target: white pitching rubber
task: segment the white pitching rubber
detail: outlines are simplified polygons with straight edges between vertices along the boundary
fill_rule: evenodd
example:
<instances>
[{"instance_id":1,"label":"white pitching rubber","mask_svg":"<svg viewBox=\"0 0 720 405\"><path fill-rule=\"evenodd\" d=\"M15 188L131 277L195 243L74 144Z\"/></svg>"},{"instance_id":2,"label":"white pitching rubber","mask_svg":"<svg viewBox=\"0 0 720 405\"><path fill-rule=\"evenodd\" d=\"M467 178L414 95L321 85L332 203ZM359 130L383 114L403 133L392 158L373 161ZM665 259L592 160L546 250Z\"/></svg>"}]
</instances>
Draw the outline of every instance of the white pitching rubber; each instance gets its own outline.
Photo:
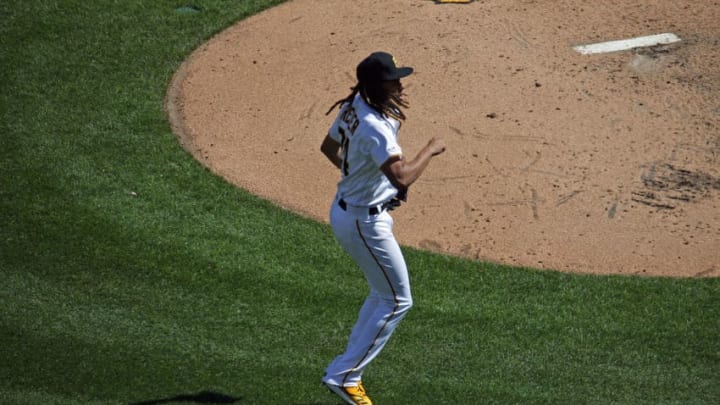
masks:
<instances>
[{"instance_id":1,"label":"white pitching rubber","mask_svg":"<svg viewBox=\"0 0 720 405\"><path fill-rule=\"evenodd\" d=\"M635 48L652 46L677 42L681 40L676 34L670 33L659 34L639 37L628 39L611 41L592 44L574 46L573 49L582 54L592 54L613 52L631 49Z\"/></svg>"}]
</instances>

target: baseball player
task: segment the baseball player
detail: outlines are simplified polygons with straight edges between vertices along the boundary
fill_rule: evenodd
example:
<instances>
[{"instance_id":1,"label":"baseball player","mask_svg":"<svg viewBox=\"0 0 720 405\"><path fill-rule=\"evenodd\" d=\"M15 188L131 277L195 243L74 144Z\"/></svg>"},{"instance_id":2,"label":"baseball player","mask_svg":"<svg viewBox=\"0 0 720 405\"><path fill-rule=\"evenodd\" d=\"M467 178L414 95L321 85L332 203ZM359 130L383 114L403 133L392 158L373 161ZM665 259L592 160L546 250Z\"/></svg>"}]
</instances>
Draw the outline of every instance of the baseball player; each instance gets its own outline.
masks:
<instances>
[{"instance_id":1,"label":"baseball player","mask_svg":"<svg viewBox=\"0 0 720 405\"><path fill-rule=\"evenodd\" d=\"M411 74L414 70L409 67L398 67L392 55L385 52L374 52L360 62L356 71L358 82L349 96L335 103L328 114L340 104L340 110L321 146L321 151L342 173L330 211L330 220L336 239L362 270L370 287L370 292L360 310L358 318L351 332L345 352L334 359L328 366L322 381L331 391L350 404L372 404L362 384L361 378L366 367L378 355L413 304L407 267L399 245L392 232L393 220L389 213L406 200L408 187L419 178L432 158L445 151L445 142L434 136L411 161L405 157L398 142L398 131L405 116L401 108L407 107L400 79Z\"/></svg>"}]
</instances>

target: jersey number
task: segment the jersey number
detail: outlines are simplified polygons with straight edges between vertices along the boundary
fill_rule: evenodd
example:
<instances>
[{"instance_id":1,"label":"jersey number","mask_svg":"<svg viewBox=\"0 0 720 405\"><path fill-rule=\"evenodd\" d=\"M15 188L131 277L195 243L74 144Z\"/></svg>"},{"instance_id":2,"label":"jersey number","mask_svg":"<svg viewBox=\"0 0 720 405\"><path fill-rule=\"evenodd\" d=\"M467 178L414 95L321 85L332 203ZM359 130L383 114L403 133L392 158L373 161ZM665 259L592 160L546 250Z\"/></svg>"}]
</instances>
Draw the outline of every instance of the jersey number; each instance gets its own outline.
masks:
<instances>
[{"instance_id":1,"label":"jersey number","mask_svg":"<svg viewBox=\"0 0 720 405\"><path fill-rule=\"evenodd\" d=\"M359 122L355 110L351 107L350 107L342 113L341 120L347 127L347 128L350 133L349 135L342 126L337 127L342 138L341 144L342 152L342 169L344 176L349 174L348 156L349 148L349 138L353 135L359 124Z\"/></svg>"}]
</instances>

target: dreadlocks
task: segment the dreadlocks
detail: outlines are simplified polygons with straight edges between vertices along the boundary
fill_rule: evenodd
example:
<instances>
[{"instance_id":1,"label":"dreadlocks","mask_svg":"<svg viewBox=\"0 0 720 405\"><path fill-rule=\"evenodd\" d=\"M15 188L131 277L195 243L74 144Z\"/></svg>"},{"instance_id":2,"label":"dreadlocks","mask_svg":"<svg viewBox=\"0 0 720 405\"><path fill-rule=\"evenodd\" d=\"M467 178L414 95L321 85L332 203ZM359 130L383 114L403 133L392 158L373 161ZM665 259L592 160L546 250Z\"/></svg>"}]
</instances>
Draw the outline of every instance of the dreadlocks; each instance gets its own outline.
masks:
<instances>
[{"instance_id":1,"label":"dreadlocks","mask_svg":"<svg viewBox=\"0 0 720 405\"><path fill-rule=\"evenodd\" d=\"M389 93L383 89L382 82L374 82L370 83L359 83L351 89L351 93L345 98L339 100L332 105L325 115L327 115L335 109L339 105L346 103L351 103L357 94L360 93L364 100L379 113L392 117L400 121L404 121L406 117L401 108L408 108L408 104L399 97Z\"/></svg>"},{"instance_id":2,"label":"dreadlocks","mask_svg":"<svg viewBox=\"0 0 720 405\"><path fill-rule=\"evenodd\" d=\"M351 88L351 93L345 98L339 100L334 103L326 113L326 115L328 115L339 105L341 105L347 103L351 103L354 98L358 92L360 87L359 83L358 85L355 86Z\"/></svg>"}]
</instances>

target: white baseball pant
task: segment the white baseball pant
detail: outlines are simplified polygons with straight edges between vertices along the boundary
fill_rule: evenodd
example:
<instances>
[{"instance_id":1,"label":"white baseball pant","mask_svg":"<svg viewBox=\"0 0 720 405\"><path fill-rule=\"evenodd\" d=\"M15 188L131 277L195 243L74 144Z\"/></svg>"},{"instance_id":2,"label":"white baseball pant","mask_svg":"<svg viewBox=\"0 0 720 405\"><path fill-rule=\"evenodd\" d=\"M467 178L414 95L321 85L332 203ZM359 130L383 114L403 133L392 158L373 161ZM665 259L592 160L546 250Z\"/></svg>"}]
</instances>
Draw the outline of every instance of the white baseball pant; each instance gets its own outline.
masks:
<instances>
[{"instance_id":1,"label":"white baseball pant","mask_svg":"<svg viewBox=\"0 0 720 405\"><path fill-rule=\"evenodd\" d=\"M330 211L331 224L336 238L345 251L353 258L363 272L370 287L370 292L360 310L358 318L352 330L345 352L333 360L327 368L323 381L331 384L345 386L355 386L361 379L364 369L381 351L400 322L412 306L410 283L406 264L399 245L392 232L393 220L387 210L375 215L370 215L367 207L346 206L343 210L335 200Z\"/></svg>"}]
</instances>

